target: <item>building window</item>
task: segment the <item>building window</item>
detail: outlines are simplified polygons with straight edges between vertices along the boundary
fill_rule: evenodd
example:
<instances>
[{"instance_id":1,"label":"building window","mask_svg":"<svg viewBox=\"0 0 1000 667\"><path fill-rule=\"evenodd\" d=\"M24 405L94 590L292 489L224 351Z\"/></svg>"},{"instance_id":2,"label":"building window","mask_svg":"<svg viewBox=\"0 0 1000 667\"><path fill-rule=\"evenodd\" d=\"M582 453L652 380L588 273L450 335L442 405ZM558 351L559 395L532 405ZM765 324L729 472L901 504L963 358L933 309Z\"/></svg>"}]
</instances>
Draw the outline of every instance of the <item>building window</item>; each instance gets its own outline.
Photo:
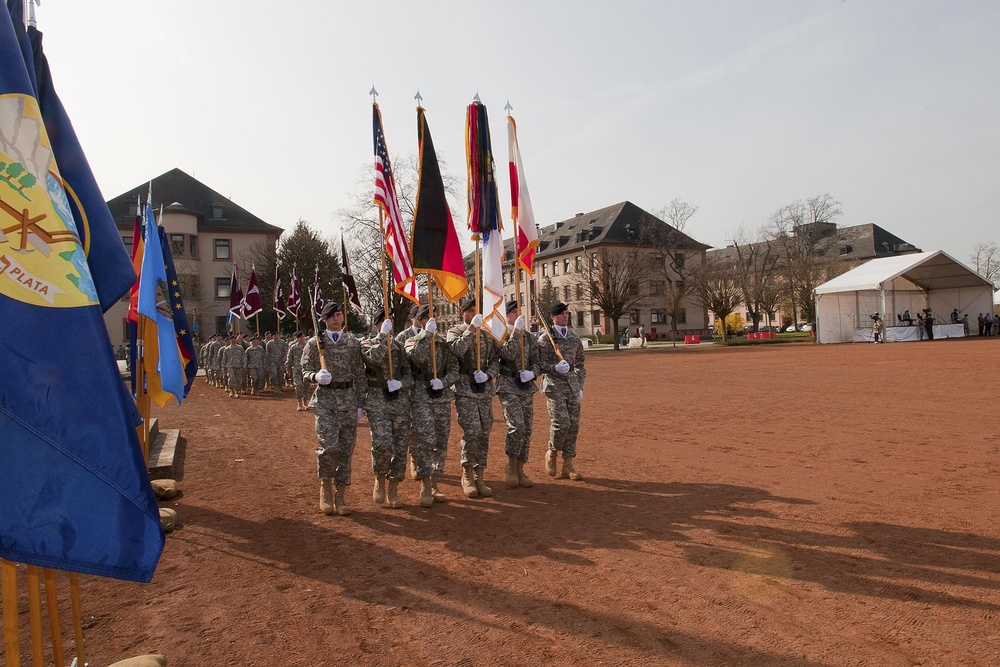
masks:
<instances>
[{"instance_id":1,"label":"building window","mask_svg":"<svg viewBox=\"0 0 1000 667\"><path fill-rule=\"evenodd\" d=\"M123 242L126 248L131 252L132 247L133 243L133 236L124 236L123 238Z\"/></svg>"},{"instance_id":2,"label":"building window","mask_svg":"<svg viewBox=\"0 0 1000 667\"><path fill-rule=\"evenodd\" d=\"M503 285L507 285L507 273L505 272L502 277Z\"/></svg>"},{"instance_id":3,"label":"building window","mask_svg":"<svg viewBox=\"0 0 1000 667\"><path fill-rule=\"evenodd\" d=\"M679 311L677 317L677 323L680 324L686 323L686 309L681 308Z\"/></svg>"},{"instance_id":4,"label":"building window","mask_svg":"<svg viewBox=\"0 0 1000 667\"><path fill-rule=\"evenodd\" d=\"M851 253L853 249L851 245L846 245L840 248L840 254L843 255L847 255Z\"/></svg>"},{"instance_id":5,"label":"building window","mask_svg":"<svg viewBox=\"0 0 1000 667\"><path fill-rule=\"evenodd\" d=\"M630 325L636 325L640 324L640 315L639 310L631 310L630 313Z\"/></svg>"},{"instance_id":6,"label":"building window","mask_svg":"<svg viewBox=\"0 0 1000 667\"><path fill-rule=\"evenodd\" d=\"M662 262L664 257L662 253L657 252L653 252L650 256L651 260L655 262Z\"/></svg>"},{"instance_id":7,"label":"building window","mask_svg":"<svg viewBox=\"0 0 1000 667\"><path fill-rule=\"evenodd\" d=\"M676 292L679 294L683 293L685 290L685 284L683 280L679 280L674 283Z\"/></svg>"},{"instance_id":8,"label":"building window","mask_svg":"<svg viewBox=\"0 0 1000 667\"><path fill-rule=\"evenodd\" d=\"M189 256L195 259L198 255L197 250L197 235L189 235Z\"/></svg>"},{"instance_id":9,"label":"building window","mask_svg":"<svg viewBox=\"0 0 1000 667\"><path fill-rule=\"evenodd\" d=\"M564 301L568 302L571 298L571 286L569 285L565 285L564 288Z\"/></svg>"},{"instance_id":10,"label":"building window","mask_svg":"<svg viewBox=\"0 0 1000 667\"><path fill-rule=\"evenodd\" d=\"M582 328L584 325L584 313L583 311L579 311L575 314L577 314L577 326Z\"/></svg>"},{"instance_id":11,"label":"building window","mask_svg":"<svg viewBox=\"0 0 1000 667\"><path fill-rule=\"evenodd\" d=\"M211 218L214 220L223 220L223 204L211 204Z\"/></svg>"},{"instance_id":12,"label":"building window","mask_svg":"<svg viewBox=\"0 0 1000 667\"><path fill-rule=\"evenodd\" d=\"M653 280L650 284L650 295L658 295L663 292L664 282L657 280Z\"/></svg>"},{"instance_id":13,"label":"building window","mask_svg":"<svg viewBox=\"0 0 1000 667\"><path fill-rule=\"evenodd\" d=\"M564 259L564 263L563 270L564 274L569 274L570 272L570 261L569 257Z\"/></svg>"},{"instance_id":14,"label":"building window","mask_svg":"<svg viewBox=\"0 0 1000 667\"><path fill-rule=\"evenodd\" d=\"M578 272L582 271L582 257L578 255L575 259L574 263L575 269Z\"/></svg>"},{"instance_id":15,"label":"building window","mask_svg":"<svg viewBox=\"0 0 1000 667\"><path fill-rule=\"evenodd\" d=\"M657 309L653 309L651 312L651 324L665 324L667 320L664 311Z\"/></svg>"},{"instance_id":16,"label":"building window","mask_svg":"<svg viewBox=\"0 0 1000 667\"><path fill-rule=\"evenodd\" d=\"M685 265L685 257L683 253L679 252L675 256L676 269L680 270L684 269Z\"/></svg>"},{"instance_id":17,"label":"building window","mask_svg":"<svg viewBox=\"0 0 1000 667\"><path fill-rule=\"evenodd\" d=\"M217 277L215 280L215 299L229 299L231 294L230 290L231 286L231 278Z\"/></svg>"},{"instance_id":18,"label":"building window","mask_svg":"<svg viewBox=\"0 0 1000 667\"><path fill-rule=\"evenodd\" d=\"M552 263L552 276L554 277L558 275L558 262L559 261L555 260Z\"/></svg>"},{"instance_id":19,"label":"building window","mask_svg":"<svg viewBox=\"0 0 1000 667\"><path fill-rule=\"evenodd\" d=\"M542 277L548 277L548 265L544 263L542 265Z\"/></svg>"},{"instance_id":20,"label":"building window","mask_svg":"<svg viewBox=\"0 0 1000 667\"><path fill-rule=\"evenodd\" d=\"M170 234L170 248L173 256L182 256L184 252L184 234Z\"/></svg>"},{"instance_id":21,"label":"building window","mask_svg":"<svg viewBox=\"0 0 1000 667\"><path fill-rule=\"evenodd\" d=\"M600 325L600 311L595 309L592 313L592 324L595 326Z\"/></svg>"},{"instance_id":22,"label":"building window","mask_svg":"<svg viewBox=\"0 0 1000 667\"><path fill-rule=\"evenodd\" d=\"M220 260L227 260L231 259L230 239L215 239L214 243L215 253L214 258Z\"/></svg>"},{"instance_id":23,"label":"building window","mask_svg":"<svg viewBox=\"0 0 1000 667\"><path fill-rule=\"evenodd\" d=\"M581 283L577 283L576 286L576 296L577 300L581 300L584 298L583 291L583 284Z\"/></svg>"},{"instance_id":24,"label":"building window","mask_svg":"<svg viewBox=\"0 0 1000 667\"><path fill-rule=\"evenodd\" d=\"M591 268L595 268L594 269L598 268L598 258L596 253L591 253L590 258L590 262Z\"/></svg>"}]
</instances>

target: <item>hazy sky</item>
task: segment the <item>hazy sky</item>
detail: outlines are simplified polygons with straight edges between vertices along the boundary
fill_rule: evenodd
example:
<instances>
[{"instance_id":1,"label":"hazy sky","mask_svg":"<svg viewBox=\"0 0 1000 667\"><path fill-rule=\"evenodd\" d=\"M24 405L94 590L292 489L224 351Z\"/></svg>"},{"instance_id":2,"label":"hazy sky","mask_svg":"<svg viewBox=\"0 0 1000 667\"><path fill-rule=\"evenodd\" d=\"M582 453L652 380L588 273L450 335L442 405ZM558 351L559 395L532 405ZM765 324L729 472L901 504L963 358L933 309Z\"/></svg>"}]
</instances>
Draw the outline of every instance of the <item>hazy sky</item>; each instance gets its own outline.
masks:
<instances>
[{"instance_id":1,"label":"hazy sky","mask_svg":"<svg viewBox=\"0 0 1000 667\"><path fill-rule=\"evenodd\" d=\"M105 2L45 0L37 12L55 82L107 199L177 166L268 222L288 229L301 217L327 235L340 229L334 211L352 204L352 193L369 190L372 149L370 87L378 88L389 150L395 162L416 151L415 91L420 90L435 145L449 172L464 179L464 114L476 91L488 108L507 215L505 103L511 101L537 222L543 225L627 200L651 211L678 197L701 208L686 231L705 243L722 247L742 227L757 228L777 209L795 200L828 193L843 203L842 226L874 222L925 250L942 249L963 262L978 241L1000 241L1000 2L967 0L578 1L374 1L144 0ZM452 211L464 231L464 198Z\"/></svg>"}]
</instances>

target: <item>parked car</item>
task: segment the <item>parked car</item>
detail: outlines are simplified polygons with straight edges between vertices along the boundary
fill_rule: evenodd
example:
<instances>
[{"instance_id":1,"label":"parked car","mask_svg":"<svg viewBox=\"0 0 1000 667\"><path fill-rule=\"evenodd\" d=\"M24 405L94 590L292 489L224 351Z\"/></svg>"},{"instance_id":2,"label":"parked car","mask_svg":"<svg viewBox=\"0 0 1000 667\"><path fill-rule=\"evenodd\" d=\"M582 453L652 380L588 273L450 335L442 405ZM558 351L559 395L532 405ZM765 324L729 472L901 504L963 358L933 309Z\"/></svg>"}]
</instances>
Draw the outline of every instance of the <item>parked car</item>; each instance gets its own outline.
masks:
<instances>
[{"instance_id":1,"label":"parked car","mask_svg":"<svg viewBox=\"0 0 1000 667\"><path fill-rule=\"evenodd\" d=\"M808 332L812 331L814 327L813 323L807 323L802 325L800 330L804 332Z\"/></svg>"},{"instance_id":2,"label":"parked car","mask_svg":"<svg viewBox=\"0 0 1000 667\"><path fill-rule=\"evenodd\" d=\"M794 325L789 325L785 330L786 334L787 333L795 332L800 330L797 326L793 324Z\"/></svg>"}]
</instances>

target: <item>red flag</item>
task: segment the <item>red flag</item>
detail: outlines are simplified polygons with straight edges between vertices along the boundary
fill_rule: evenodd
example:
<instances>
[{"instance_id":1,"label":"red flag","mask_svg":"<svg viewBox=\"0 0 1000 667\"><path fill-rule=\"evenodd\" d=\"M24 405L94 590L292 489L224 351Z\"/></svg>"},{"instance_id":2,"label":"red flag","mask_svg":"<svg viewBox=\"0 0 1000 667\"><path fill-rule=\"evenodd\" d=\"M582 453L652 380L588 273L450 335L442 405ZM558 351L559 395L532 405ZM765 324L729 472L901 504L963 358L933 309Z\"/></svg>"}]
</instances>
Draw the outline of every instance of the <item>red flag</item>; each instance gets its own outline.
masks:
<instances>
[{"instance_id":1,"label":"red flag","mask_svg":"<svg viewBox=\"0 0 1000 667\"><path fill-rule=\"evenodd\" d=\"M297 278L294 264L290 282L289 294L287 303L286 310L293 318L297 318L301 304L301 296L298 279Z\"/></svg>"},{"instance_id":2,"label":"red flag","mask_svg":"<svg viewBox=\"0 0 1000 667\"><path fill-rule=\"evenodd\" d=\"M375 164L375 178L374 201L384 213L385 223L384 227L386 252L393 266L394 291L419 304L419 298L404 227L396 193L394 178L387 150L379 107L373 102L373 121ZM356 287L351 296L356 296Z\"/></svg>"},{"instance_id":3,"label":"red flag","mask_svg":"<svg viewBox=\"0 0 1000 667\"><path fill-rule=\"evenodd\" d=\"M139 277L141 273L141 267L144 250L142 214L137 214L134 220L134 224L131 254L131 259L137 278L131 289L130 293L129 306L127 314L127 321L137 325L139 321L138 306L138 301Z\"/></svg>"},{"instance_id":4,"label":"red flag","mask_svg":"<svg viewBox=\"0 0 1000 667\"><path fill-rule=\"evenodd\" d=\"M243 317L247 319L262 311L262 302L261 295L254 267L252 268L244 301L243 313Z\"/></svg>"}]
</instances>

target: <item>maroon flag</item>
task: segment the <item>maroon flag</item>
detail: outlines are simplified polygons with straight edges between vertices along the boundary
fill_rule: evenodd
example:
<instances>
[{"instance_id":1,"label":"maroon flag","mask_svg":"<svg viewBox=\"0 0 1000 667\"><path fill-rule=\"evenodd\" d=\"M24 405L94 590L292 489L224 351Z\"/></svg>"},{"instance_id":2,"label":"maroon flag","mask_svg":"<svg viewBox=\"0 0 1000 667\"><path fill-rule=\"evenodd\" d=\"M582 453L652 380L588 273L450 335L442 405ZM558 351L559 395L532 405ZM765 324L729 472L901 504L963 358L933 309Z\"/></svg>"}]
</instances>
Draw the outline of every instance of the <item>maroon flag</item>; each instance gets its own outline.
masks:
<instances>
[{"instance_id":1,"label":"maroon flag","mask_svg":"<svg viewBox=\"0 0 1000 667\"><path fill-rule=\"evenodd\" d=\"M293 318L297 318L301 304L301 296L298 279L297 279L295 266L293 264L293 269L291 277L288 300L285 309Z\"/></svg>"},{"instance_id":2,"label":"maroon flag","mask_svg":"<svg viewBox=\"0 0 1000 667\"><path fill-rule=\"evenodd\" d=\"M234 261L230 287L230 306L229 310L231 317L239 318L242 317L244 296L240 284L238 273L238 266Z\"/></svg>"},{"instance_id":3,"label":"maroon flag","mask_svg":"<svg viewBox=\"0 0 1000 667\"><path fill-rule=\"evenodd\" d=\"M355 279L351 270L349 261L343 236L342 237L342 282L349 295L350 302L355 305L359 313L361 310L361 305L357 285Z\"/></svg>"},{"instance_id":4,"label":"maroon flag","mask_svg":"<svg viewBox=\"0 0 1000 667\"><path fill-rule=\"evenodd\" d=\"M279 268L278 264L276 262L275 274L274 291L272 305L273 310L274 310L279 321L283 319L285 315L285 299L280 281Z\"/></svg>"},{"instance_id":5,"label":"maroon flag","mask_svg":"<svg viewBox=\"0 0 1000 667\"><path fill-rule=\"evenodd\" d=\"M418 290L395 187L394 177L386 145L379 107L373 102L373 122L375 165L374 203L382 210L385 220L384 228L386 253L390 259L393 270L394 291L419 304ZM355 289L351 296L357 295Z\"/></svg>"},{"instance_id":6,"label":"maroon flag","mask_svg":"<svg viewBox=\"0 0 1000 667\"><path fill-rule=\"evenodd\" d=\"M244 301L243 316L246 320L254 316L262 310L262 302L261 295L254 267L252 268Z\"/></svg>"}]
</instances>

